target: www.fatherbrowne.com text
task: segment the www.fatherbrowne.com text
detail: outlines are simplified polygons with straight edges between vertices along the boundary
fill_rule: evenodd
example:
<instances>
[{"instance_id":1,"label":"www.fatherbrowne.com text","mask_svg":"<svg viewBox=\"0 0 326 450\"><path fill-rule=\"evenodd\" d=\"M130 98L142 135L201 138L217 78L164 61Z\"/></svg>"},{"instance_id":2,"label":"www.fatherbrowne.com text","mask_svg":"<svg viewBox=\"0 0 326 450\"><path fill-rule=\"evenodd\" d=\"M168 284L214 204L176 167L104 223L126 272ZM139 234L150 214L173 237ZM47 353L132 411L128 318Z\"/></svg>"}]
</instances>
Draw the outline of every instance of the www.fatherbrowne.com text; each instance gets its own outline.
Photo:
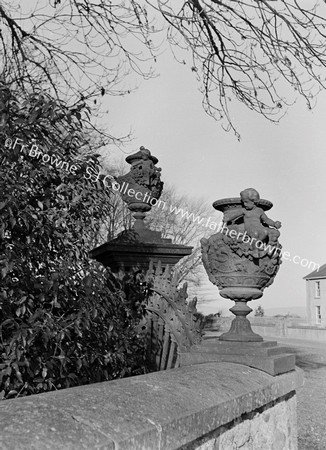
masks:
<instances>
[{"instance_id":1,"label":"www.fatherbrowne.com text","mask_svg":"<svg viewBox=\"0 0 326 450\"><path fill-rule=\"evenodd\" d=\"M245 243L256 246L257 249L266 251L270 255L279 253L285 261L290 261L303 267L318 271L321 265L298 256L291 257L291 253L251 237L245 232L238 232L232 228L231 230L222 222L214 222L211 217L202 217L181 208L169 204L169 212L198 224L213 231L223 233L238 241L240 239ZM167 206L165 201L151 197L149 193L143 193L132 188L129 188L129 183L123 182L121 186L112 175L104 175L95 171L93 167L87 166L85 170L84 178L95 183L101 179L103 185L116 193L125 194L136 199L165 210ZM7 138L4 144L6 148L14 149L20 145L20 152L24 153L33 158L42 160L42 162L47 163L74 175L78 169L78 165L70 164L66 161L57 157L57 155L50 155L42 151L37 144L32 144L30 147L26 144L24 144L22 139L18 138L13 139Z\"/></svg>"}]
</instances>

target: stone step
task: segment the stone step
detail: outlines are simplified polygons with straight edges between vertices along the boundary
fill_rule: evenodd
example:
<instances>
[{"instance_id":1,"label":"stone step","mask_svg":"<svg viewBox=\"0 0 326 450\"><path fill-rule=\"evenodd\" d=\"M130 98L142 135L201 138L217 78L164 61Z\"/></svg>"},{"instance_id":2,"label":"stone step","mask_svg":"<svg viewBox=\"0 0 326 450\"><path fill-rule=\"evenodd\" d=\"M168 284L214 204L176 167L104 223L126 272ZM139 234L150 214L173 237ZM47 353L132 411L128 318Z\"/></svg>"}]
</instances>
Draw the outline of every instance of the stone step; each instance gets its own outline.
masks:
<instances>
[{"instance_id":1,"label":"stone step","mask_svg":"<svg viewBox=\"0 0 326 450\"><path fill-rule=\"evenodd\" d=\"M279 355L277 354L287 353L284 347L277 345L277 341L271 341L252 343L220 341L217 340L204 341L203 344L192 347L191 351L198 352L206 352L204 353L216 352L224 354L232 354L236 355L241 354L247 354L259 356L259 355L264 356Z\"/></svg>"},{"instance_id":2,"label":"stone step","mask_svg":"<svg viewBox=\"0 0 326 450\"><path fill-rule=\"evenodd\" d=\"M264 356L251 354L244 352L241 354L232 354L216 352L205 352L192 350L192 351L180 353L180 367L209 362L232 362L255 368L263 371L273 376L285 373L295 369L295 355L284 353L277 355Z\"/></svg>"}]
</instances>

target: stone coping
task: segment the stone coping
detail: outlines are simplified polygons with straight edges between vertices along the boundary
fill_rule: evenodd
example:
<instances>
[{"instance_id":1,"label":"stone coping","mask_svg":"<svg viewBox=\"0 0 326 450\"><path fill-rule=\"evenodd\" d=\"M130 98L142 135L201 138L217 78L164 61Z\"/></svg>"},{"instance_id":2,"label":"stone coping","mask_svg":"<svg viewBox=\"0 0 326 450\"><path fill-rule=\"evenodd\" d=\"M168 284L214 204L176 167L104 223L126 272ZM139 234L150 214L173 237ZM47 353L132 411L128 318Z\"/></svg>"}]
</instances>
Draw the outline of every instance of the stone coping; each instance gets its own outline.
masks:
<instances>
[{"instance_id":1,"label":"stone coping","mask_svg":"<svg viewBox=\"0 0 326 450\"><path fill-rule=\"evenodd\" d=\"M294 392L298 386L302 384L302 373L300 369L274 377L258 370L234 363L206 363L101 383L0 402L0 448L21 450L34 449L62 449L153 450L160 449L164 450L177 449L213 431L239 417Z\"/></svg>"},{"instance_id":2,"label":"stone coping","mask_svg":"<svg viewBox=\"0 0 326 450\"><path fill-rule=\"evenodd\" d=\"M326 328L323 324L323 326L313 325L294 325L296 326L291 325L287 325L287 328L296 329L301 329L322 330L326 330Z\"/></svg>"},{"instance_id":3,"label":"stone coping","mask_svg":"<svg viewBox=\"0 0 326 450\"><path fill-rule=\"evenodd\" d=\"M126 242L110 242L105 243L98 247L97 247L90 251L91 258L93 258L104 253L108 251L118 251L122 253L130 253L132 249L133 252L145 253L151 250L160 252L163 254L169 254L167 253L172 252L182 251L187 255L191 253L193 247L180 244L175 244L168 242L161 242L157 241L149 242L136 241Z\"/></svg>"}]
</instances>

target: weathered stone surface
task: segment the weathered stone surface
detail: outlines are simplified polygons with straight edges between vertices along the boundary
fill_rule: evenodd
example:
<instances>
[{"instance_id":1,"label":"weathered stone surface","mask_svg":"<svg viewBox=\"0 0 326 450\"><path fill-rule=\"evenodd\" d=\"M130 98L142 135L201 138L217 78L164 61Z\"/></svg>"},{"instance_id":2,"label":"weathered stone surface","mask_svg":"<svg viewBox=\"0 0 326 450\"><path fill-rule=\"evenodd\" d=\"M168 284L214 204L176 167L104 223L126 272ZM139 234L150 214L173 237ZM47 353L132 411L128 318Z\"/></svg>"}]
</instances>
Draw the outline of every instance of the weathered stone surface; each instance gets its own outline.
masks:
<instances>
[{"instance_id":1,"label":"weathered stone surface","mask_svg":"<svg viewBox=\"0 0 326 450\"><path fill-rule=\"evenodd\" d=\"M174 266L182 258L190 254L193 247L173 244L168 242L161 241L147 243L138 241L122 242L117 240L113 240L94 249L90 253L90 257L95 259L100 262L105 266L109 266L114 273L120 270L127 270L137 267L147 271L151 260L156 264L160 261L164 266L169 265Z\"/></svg>"},{"instance_id":2,"label":"weathered stone surface","mask_svg":"<svg viewBox=\"0 0 326 450\"><path fill-rule=\"evenodd\" d=\"M0 449L105 449L134 450L177 449L199 440L209 434L228 424L242 415L256 411L285 395L292 395L301 379L300 372L295 371L275 377L254 369L237 364L227 363L208 363L118 380L1 402L0 444Z\"/></svg>"},{"instance_id":3,"label":"weathered stone surface","mask_svg":"<svg viewBox=\"0 0 326 450\"><path fill-rule=\"evenodd\" d=\"M155 199L154 205L156 204L161 195L163 187L163 183L161 180L161 168L156 167L158 160L149 150L142 146L139 151L126 157L126 162L131 165L130 172L125 175L117 177L117 181L123 188L118 189L123 199L127 204L130 210L138 212L150 210L153 205L152 199Z\"/></svg>"},{"instance_id":4,"label":"weathered stone surface","mask_svg":"<svg viewBox=\"0 0 326 450\"><path fill-rule=\"evenodd\" d=\"M202 345L193 346L188 352L181 352L180 359L180 365L183 366L195 364L200 364L205 362L218 361L232 362L241 364L256 368L274 376L284 373L295 369L295 355L287 353L283 347L277 345L276 341L254 342L243 342L221 341L218 338L214 339L207 339L203 341Z\"/></svg>"},{"instance_id":5,"label":"weathered stone surface","mask_svg":"<svg viewBox=\"0 0 326 450\"><path fill-rule=\"evenodd\" d=\"M265 212L273 206L271 202L260 199L259 192L252 188L248 188L240 193L240 198L232 198L222 199L214 202L213 207L223 212L223 226L218 228L217 233L207 238L201 239L202 255L202 260L210 281L219 288L221 297L232 299L236 304L229 310L236 316L232 322L229 331L221 335L220 339L225 341L258 342L264 340L261 336L253 332L249 321L246 316L252 311L247 302L261 297L265 288L272 284L281 263L281 246L278 241L280 234L278 230L282 223L270 219Z\"/></svg>"},{"instance_id":6,"label":"weathered stone surface","mask_svg":"<svg viewBox=\"0 0 326 450\"><path fill-rule=\"evenodd\" d=\"M210 353L195 353L190 352L186 353L181 353L180 360L180 365L184 366L196 364L200 364L213 361L218 362L232 362L256 368L269 374L275 376L293 370L295 363L295 359L294 355L274 355L269 357L253 356L246 354L241 355Z\"/></svg>"},{"instance_id":7,"label":"weathered stone surface","mask_svg":"<svg viewBox=\"0 0 326 450\"><path fill-rule=\"evenodd\" d=\"M284 351L283 347L279 346L276 341L250 342L240 342L220 341L217 337L208 339L204 337L203 345L194 347L194 350L198 350L206 352L210 351L219 350L225 353L234 354L241 354L248 349L251 355L259 355L266 356L283 353Z\"/></svg>"},{"instance_id":8,"label":"weathered stone surface","mask_svg":"<svg viewBox=\"0 0 326 450\"><path fill-rule=\"evenodd\" d=\"M219 429L220 434L199 446L196 450L263 450L297 450L297 436L291 432L296 426L296 397L291 397L263 410L260 414L250 415L243 420L237 421L228 429Z\"/></svg>"}]
</instances>

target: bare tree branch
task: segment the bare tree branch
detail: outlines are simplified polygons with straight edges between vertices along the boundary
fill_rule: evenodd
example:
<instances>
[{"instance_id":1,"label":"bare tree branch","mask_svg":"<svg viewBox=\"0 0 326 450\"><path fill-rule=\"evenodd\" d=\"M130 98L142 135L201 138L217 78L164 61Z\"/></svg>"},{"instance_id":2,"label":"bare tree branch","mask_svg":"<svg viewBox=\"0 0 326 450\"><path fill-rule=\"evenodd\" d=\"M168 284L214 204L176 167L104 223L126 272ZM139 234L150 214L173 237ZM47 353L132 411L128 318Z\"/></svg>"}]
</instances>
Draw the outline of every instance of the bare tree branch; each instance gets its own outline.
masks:
<instances>
[{"instance_id":1,"label":"bare tree branch","mask_svg":"<svg viewBox=\"0 0 326 450\"><path fill-rule=\"evenodd\" d=\"M306 100L308 108L312 108L312 100L319 90L325 88L326 48L326 5L319 2L311 2L314 6L304 7L295 0L285 0L274 2L267 0L241 0L237 1L219 0L194 0L184 1L180 10L170 1L157 1L157 8L169 24L168 34L171 45L178 47L183 51L186 46L192 51L194 65L192 69L198 76L204 96L203 102L205 110L211 115L221 120L238 135L229 110L233 98L237 99L256 112L273 121L277 122L284 114L284 108L294 102L295 95L290 96L287 89L289 85Z\"/></svg>"},{"instance_id":2,"label":"bare tree branch","mask_svg":"<svg viewBox=\"0 0 326 450\"><path fill-rule=\"evenodd\" d=\"M239 137L233 118L232 106L237 99L247 107L274 122L278 122L288 107L296 100L297 94L304 98L309 109L313 106L313 100L320 90L325 88L326 48L326 5L323 1L271 0L137 0L112 2L96 0L38 0L27 6L17 0L1 2L0 9L1 30L0 37L0 53L3 71L10 74L12 81L26 90L30 90L41 85L62 100L69 98L73 103L106 94L121 95L133 89L134 84L128 84L130 74L136 74L146 78L153 76L153 68L158 50L154 44L156 33L160 28L154 20L153 13L165 21L168 41L178 60L184 63L190 49L191 57L191 69L197 76L203 96L203 106L207 113L220 120L227 130L231 129Z\"/></svg>"},{"instance_id":3,"label":"bare tree branch","mask_svg":"<svg viewBox=\"0 0 326 450\"><path fill-rule=\"evenodd\" d=\"M85 99L108 92L112 95L120 95L131 89L124 86L123 82L129 72L136 72L146 78L152 76L153 72L151 65L154 61L153 44L151 37L155 30L148 17L146 9L135 1L114 3L70 0L61 2L55 1L53 5L47 0L41 0L32 3L30 12L16 1L0 3L0 18L3 25L0 46L0 54L4 60L3 66L10 68L12 81L25 89L33 89L37 83L33 82L33 75L37 73L43 84L43 88L50 88L57 97L76 100L76 97Z\"/></svg>"}]
</instances>

